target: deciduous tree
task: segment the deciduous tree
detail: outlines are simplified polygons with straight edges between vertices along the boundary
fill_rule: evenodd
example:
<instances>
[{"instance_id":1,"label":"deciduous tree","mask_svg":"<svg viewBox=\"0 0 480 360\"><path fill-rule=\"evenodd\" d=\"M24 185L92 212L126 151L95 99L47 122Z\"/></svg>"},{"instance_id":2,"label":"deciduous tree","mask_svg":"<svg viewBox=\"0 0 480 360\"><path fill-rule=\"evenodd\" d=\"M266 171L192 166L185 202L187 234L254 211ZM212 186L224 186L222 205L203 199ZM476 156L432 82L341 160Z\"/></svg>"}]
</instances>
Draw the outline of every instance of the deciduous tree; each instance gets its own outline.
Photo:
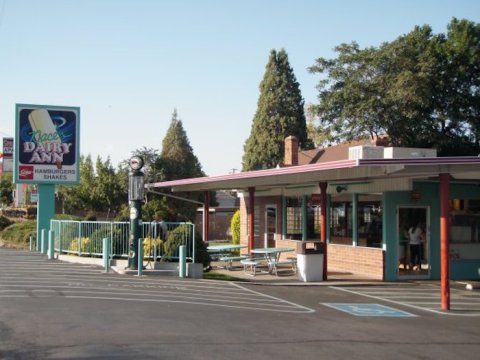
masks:
<instances>
[{"instance_id":1,"label":"deciduous tree","mask_svg":"<svg viewBox=\"0 0 480 360\"><path fill-rule=\"evenodd\" d=\"M319 103L310 108L319 121L316 130L322 133L325 144L357 138L386 134L394 146L430 147L437 148L440 155L454 155L477 154L479 149L479 130L480 88L479 84L480 42L479 25L468 21L453 19L448 28L448 34L433 34L429 26L416 27L411 32L381 46L362 49L355 43L338 45L335 49L338 55L333 59L319 58L309 71L323 76L318 85Z\"/></svg>"}]
</instances>

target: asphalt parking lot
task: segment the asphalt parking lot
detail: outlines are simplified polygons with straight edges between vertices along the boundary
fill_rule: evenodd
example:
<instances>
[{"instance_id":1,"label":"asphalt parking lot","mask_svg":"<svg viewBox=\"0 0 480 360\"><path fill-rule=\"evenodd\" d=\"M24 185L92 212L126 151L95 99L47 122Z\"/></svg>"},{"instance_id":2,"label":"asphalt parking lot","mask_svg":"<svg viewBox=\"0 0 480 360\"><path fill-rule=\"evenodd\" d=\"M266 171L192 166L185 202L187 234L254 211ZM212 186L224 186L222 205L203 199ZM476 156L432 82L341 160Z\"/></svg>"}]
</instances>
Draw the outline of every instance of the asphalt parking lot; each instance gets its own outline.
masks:
<instances>
[{"instance_id":1,"label":"asphalt parking lot","mask_svg":"<svg viewBox=\"0 0 480 360\"><path fill-rule=\"evenodd\" d=\"M305 359L355 359L374 358L449 359L456 357L475 360L480 349L480 316L480 298L478 292L452 288L452 312L448 314L438 311L439 288L430 283L327 286L273 286L167 277L106 274L98 266L73 264L47 259L42 254L0 249L0 359L7 359L177 359L181 358L204 359L220 358L229 359L290 359L298 357Z\"/></svg>"}]
</instances>

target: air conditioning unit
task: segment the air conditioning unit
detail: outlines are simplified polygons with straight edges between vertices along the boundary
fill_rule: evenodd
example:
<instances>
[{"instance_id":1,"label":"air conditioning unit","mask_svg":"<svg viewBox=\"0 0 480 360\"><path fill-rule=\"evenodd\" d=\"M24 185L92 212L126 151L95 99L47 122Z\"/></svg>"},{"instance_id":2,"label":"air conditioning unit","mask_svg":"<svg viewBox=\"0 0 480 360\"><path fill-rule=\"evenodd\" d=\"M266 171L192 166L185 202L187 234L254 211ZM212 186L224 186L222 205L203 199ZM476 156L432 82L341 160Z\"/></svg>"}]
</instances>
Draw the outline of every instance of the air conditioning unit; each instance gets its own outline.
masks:
<instances>
[{"instance_id":1,"label":"air conditioning unit","mask_svg":"<svg viewBox=\"0 0 480 360\"><path fill-rule=\"evenodd\" d=\"M384 154L384 146L362 145L357 146L349 147L348 156L348 160L365 159L379 159L383 158Z\"/></svg>"},{"instance_id":2,"label":"air conditioning unit","mask_svg":"<svg viewBox=\"0 0 480 360\"><path fill-rule=\"evenodd\" d=\"M392 147L384 147L384 158L412 158L433 157L437 157L437 153L436 149L422 148L414 148Z\"/></svg>"}]
</instances>

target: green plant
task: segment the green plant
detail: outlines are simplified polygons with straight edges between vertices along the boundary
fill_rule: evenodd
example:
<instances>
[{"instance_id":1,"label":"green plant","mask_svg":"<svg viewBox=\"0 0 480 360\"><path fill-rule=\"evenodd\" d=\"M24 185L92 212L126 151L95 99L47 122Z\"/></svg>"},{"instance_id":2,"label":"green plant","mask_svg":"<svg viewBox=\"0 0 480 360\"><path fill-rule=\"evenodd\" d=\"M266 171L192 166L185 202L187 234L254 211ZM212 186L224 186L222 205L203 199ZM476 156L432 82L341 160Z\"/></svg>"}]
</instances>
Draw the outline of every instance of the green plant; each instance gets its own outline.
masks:
<instances>
[{"instance_id":1,"label":"green plant","mask_svg":"<svg viewBox=\"0 0 480 360\"><path fill-rule=\"evenodd\" d=\"M230 225L232 237L232 243L235 244L240 244L240 210L238 209L233 215L231 219Z\"/></svg>"},{"instance_id":2,"label":"green plant","mask_svg":"<svg viewBox=\"0 0 480 360\"><path fill-rule=\"evenodd\" d=\"M183 224L169 232L167 239L164 245L164 256L162 257L162 261L170 261L178 252L179 246L187 243L191 243L192 239L192 234L190 230L191 225ZM195 250L196 262L202 263L204 267L210 266L211 259L209 254L207 251L207 245L204 243L200 233L197 230L195 233Z\"/></svg>"},{"instance_id":3,"label":"green plant","mask_svg":"<svg viewBox=\"0 0 480 360\"><path fill-rule=\"evenodd\" d=\"M0 216L0 231L11 225L14 222L8 219L8 218L4 216Z\"/></svg>"},{"instance_id":4,"label":"green plant","mask_svg":"<svg viewBox=\"0 0 480 360\"><path fill-rule=\"evenodd\" d=\"M157 255L162 254L163 252L163 247L164 241L160 239L154 239L150 237L146 237L143 241L143 255L144 259L150 257L148 256L153 256L153 252L155 245L157 249Z\"/></svg>"},{"instance_id":5,"label":"green plant","mask_svg":"<svg viewBox=\"0 0 480 360\"><path fill-rule=\"evenodd\" d=\"M55 214L54 217L55 220L66 220L81 221L81 218L77 216L68 214Z\"/></svg>"},{"instance_id":6,"label":"green plant","mask_svg":"<svg viewBox=\"0 0 480 360\"><path fill-rule=\"evenodd\" d=\"M0 234L3 241L6 245L10 247L26 249L28 247L30 236L35 239L36 235L36 221L24 221L16 222L5 228Z\"/></svg>"},{"instance_id":7,"label":"green plant","mask_svg":"<svg viewBox=\"0 0 480 360\"><path fill-rule=\"evenodd\" d=\"M89 252L90 242L90 238L83 237L81 238L74 238L70 243L68 250L73 252L77 252L79 251L83 253L84 252ZM80 250L79 247L79 240L80 242Z\"/></svg>"},{"instance_id":8,"label":"green plant","mask_svg":"<svg viewBox=\"0 0 480 360\"><path fill-rule=\"evenodd\" d=\"M97 219L95 212L90 210L85 216L85 221L96 221Z\"/></svg>"}]
</instances>

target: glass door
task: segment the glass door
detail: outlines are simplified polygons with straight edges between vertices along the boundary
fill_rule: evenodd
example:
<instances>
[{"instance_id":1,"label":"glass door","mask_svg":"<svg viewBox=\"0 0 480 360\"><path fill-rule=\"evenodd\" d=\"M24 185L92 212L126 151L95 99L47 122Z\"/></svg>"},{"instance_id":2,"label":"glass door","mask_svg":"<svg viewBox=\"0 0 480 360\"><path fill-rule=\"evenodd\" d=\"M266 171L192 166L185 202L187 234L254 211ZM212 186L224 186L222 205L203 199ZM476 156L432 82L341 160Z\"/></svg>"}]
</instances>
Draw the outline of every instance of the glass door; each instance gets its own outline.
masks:
<instances>
[{"instance_id":1,"label":"glass door","mask_svg":"<svg viewBox=\"0 0 480 360\"><path fill-rule=\"evenodd\" d=\"M429 207L423 206L401 206L397 208L397 240L398 278L430 278L430 240Z\"/></svg>"},{"instance_id":2,"label":"glass door","mask_svg":"<svg viewBox=\"0 0 480 360\"><path fill-rule=\"evenodd\" d=\"M277 210L276 205L267 205L265 213L266 218L265 219L265 247L276 247L275 240L275 235L277 232Z\"/></svg>"}]
</instances>

